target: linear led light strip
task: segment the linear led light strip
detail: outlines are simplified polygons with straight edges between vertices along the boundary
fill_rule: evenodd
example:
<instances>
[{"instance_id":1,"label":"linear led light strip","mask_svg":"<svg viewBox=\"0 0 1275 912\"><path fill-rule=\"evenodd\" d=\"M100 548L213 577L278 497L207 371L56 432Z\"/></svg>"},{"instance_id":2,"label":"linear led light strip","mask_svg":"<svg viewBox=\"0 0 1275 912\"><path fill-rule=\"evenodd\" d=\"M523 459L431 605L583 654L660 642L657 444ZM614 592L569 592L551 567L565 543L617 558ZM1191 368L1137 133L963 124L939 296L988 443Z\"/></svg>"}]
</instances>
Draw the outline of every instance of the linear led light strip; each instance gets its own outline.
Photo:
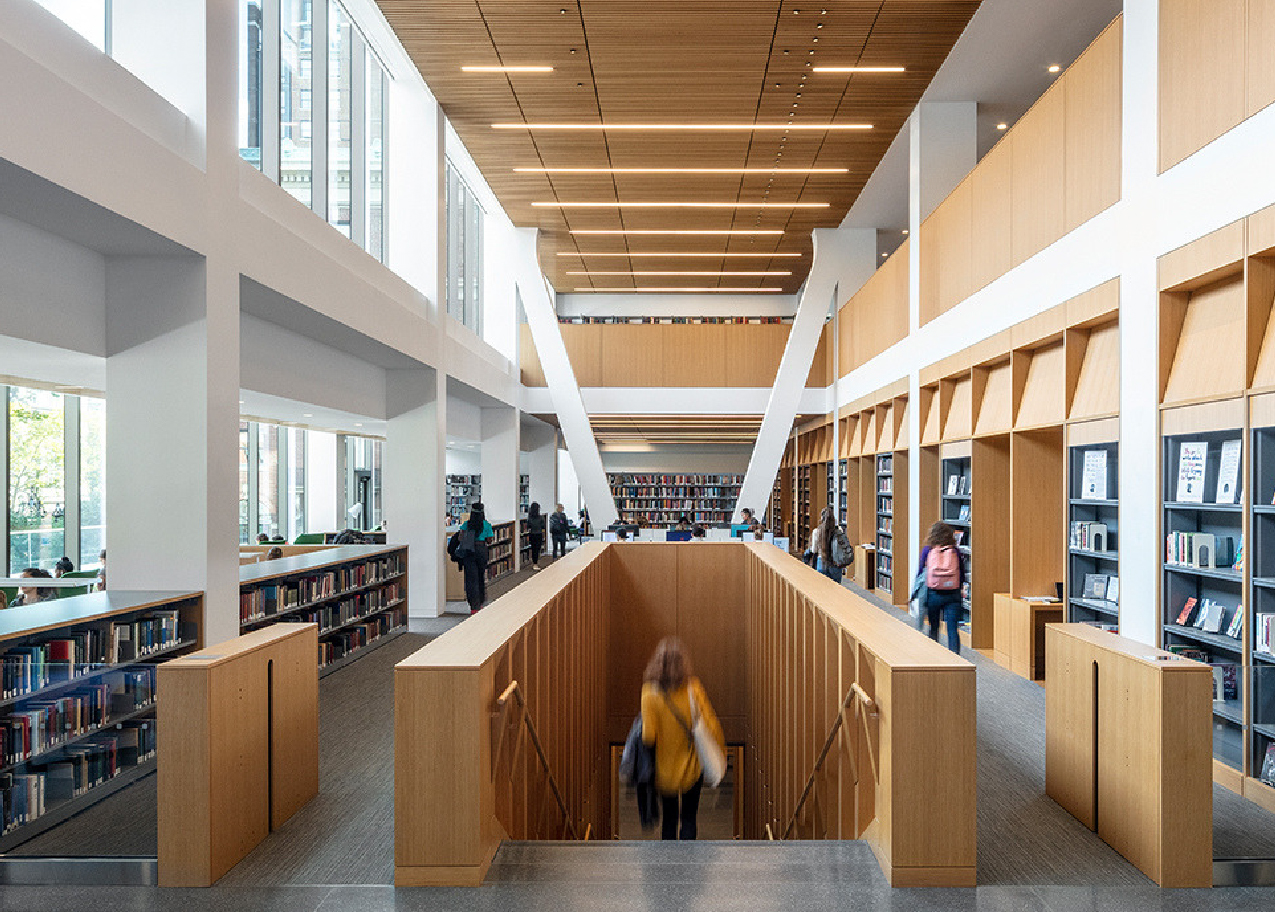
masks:
<instances>
[{"instance_id":1,"label":"linear led light strip","mask_svg":"<svg viewBox=\"0 0 1275 912\"><path fill-rule=\"evenodd\" d=\"M530 204L534 207L563 208L714 208L737 209L772 208L828 208L830 204L825 202L648 202L614 201L575 202L537 201Z\"/></svg>"},{"instance_id":2,"label":"linear led light strip","mask_svg":"<svg viewBox=\"0 0 1275 912\"><path fill-rule=\"evenodd\" d=\"M674 293L683 292L706 293L782 293L783 289L775 287L743 288L697 287L578 287L572 290L578 292L635 293Z\"/></svg>"},{"instance_id":3,"label":"linear led light strip","mask_svg":"<svg viewBox=\"0 0 1275 912\"><path fill-rule=\"evenodd\" d=\"M698 236L747 235L759 235L776 236L785 234L783 229L726 229L716 230L694 229L573 229L569 232L574 235L630 235L653 236L693 235Z\"/></svg>"},{"instance_id":4,"label":"linear led light strip","mask_svg":"<svg viewBox=\"0 0 1275 912\"><path fill-rule=\"evenodd\" d=\"M901 66L847 66L843 67L825 66L825 67L812 67L814 73L898 73L905 72L905 68Z\"/></svg>"},{"instance_id":5,"label":"linear led light strip","mask_svg":"<svg viewBox=\"0 0 1275 912\"><path fill-rule=\"evenodd\" d=\"M578 168L516 167L512 171L522 173L580 174L757 174L761 175L782 174L842 174L849 173L849 168L670 168Z\"/></svg>"},{"instance_id":6,"label":"linear led light strip","mask_svg":"<svg viewBox=\"0 0 1275 912\"><path fill-rule=\"evenodd\" d=\"M872 124L847 124L780 123L760 124L735 123L697 124L673 124L595 123L591 124L571 123L492 123L492 129L517 130L610 131L741 131L746 132L769 131L781 132L794 131L841 131L874 129Z\"/></svg>"},{"instance_id":7,"label":"linear led light strip","mask_svg":"<svg viewBox=\"0 0 1275 912\"><path fill-rule=\"evenodd\" d=\"M484 73L541 73L554 71L553 66L464 66L460 68L465 72Z\"/></svg>"},{"instance_id":8,"label":"linear led light strip","mask_svg":"<svg viewBox=\"0 0 1275 912\"><path fill-rule=\"evenodd\" d=\"M657 252L628 252L624 251L606 252L586 252L560 251L555 254L559 257L580 257L657 258L711 258L734 257L769 258L802 258L802 252L673 252L669 253Z\"/></svg>"},{"instance_id":9,"label":"linear led light strip","mask_svg":"<svg viewBox=\"0 0 1275 912\"><path fill-rule=\"evenodd\" d=\"M759 277L792 276L791 271L784 270L756 271L612 271L570 270L565 273L572 276L635 276L658 277L701 277L718 276L741 277Z\"/></svg>"}]
</instances>

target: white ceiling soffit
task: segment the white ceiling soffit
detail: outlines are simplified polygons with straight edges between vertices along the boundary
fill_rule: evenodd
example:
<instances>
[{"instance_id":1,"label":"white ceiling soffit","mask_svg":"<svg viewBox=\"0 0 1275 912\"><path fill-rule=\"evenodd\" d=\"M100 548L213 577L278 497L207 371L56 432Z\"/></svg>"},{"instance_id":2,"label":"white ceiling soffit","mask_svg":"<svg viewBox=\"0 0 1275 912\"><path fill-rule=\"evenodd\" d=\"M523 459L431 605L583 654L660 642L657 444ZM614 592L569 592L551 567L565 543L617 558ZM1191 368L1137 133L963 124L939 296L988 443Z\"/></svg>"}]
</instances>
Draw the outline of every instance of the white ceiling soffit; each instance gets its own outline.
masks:
<instances>
[{"instance_id":1,"label":"white ceiling soffit","mask_svg":"<svg viewBox=\"0 0 1275 912\"><path fill-rule=\"evenodd\" d=\"M250 390L241 390L239 410L244 419L284 425L302 427L314 430L371 437L384 437L386 430L386 421Z\"/></svg>"},{"instance_id":2,"label":"white ceiling soffit","mask_svg":"<svg viewBox=\"0 0 1275 912\"><path fill-rule=\"evenodd\" d=\"M1065 70L1123 9L1122 0L984 0L923 95L921 103L978 102L978 155L980 159L1003 134L995 126L1002 121L1012 126L1058 77L1047 69L1056 64ZM896 137L840 226L848 228L877 228L897 231L907 226L909 173L910 168L907 126Z\"/></svg>"}]
</instances>

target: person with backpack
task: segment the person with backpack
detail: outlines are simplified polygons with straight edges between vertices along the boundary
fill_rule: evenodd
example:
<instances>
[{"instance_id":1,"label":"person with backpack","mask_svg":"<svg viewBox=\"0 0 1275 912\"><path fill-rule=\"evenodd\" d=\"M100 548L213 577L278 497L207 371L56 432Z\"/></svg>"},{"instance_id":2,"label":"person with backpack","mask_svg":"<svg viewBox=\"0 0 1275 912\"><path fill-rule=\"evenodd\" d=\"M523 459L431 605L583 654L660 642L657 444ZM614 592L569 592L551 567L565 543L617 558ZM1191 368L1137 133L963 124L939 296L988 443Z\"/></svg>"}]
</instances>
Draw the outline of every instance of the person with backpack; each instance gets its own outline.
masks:
<instances>
[{"instance_id":1,"label":"person with backpack","mask_svg":"<svg viewBox=\"0 0 1275 912\"><path fill-rule=\"evenodd\" d=\"M931 526L921 552L918 576L924 576L924 599L921 609L921 617L928 620L930 637L938 641L940 617L947 624L948 649L960 654L959 626L962 604L962 591L965 581L965 566L952 528L940 520Z\"/></svg>"},{"instance_id":2,"label":"person with backpack","mask_svg":"<svg viewBox=\"0 0 1275 912\"><path fill-rule=\"evenodd\" d=\"M554 511L548 519L548 529L552 544L551 559L556 559L560 557L565 557L566 549L566 542L569 530L569 522L562 503L557 503Z\"/></svg>"},{"instance_id":3,"label":"person with backpack","mask_svg":"<svg viewBox=\"0 0 1275 912\"><path fill-rule=\"evenodd\" d=\"M815 568L835 582L841 583L844 569L853 563L853 549L845 532L836 521L832 507L825 507L822 511L819 525L815 529L811 537L809 549L815 556Z\"/></svg>"},{"instance_id":4,"label":"person with backpack","mask_svg":"<svg viewBox=\"0 0 1275 912\"><path fill-rule=\"evenodd\" d=\"M482 608L486 601L486 570L488 563L488 544L494 537L494 531L485 519L483 505L479 502L472 504L470 517L449 540L447 549L449 557L461 566L464 576L464 588L471 615Z\"/></svg>"},{"instance_id":5,"label":"person with backpack","mask_svg":"<svg viewBox=\"0 0 1275 912\"><path fill-rule=\"evenodd\" d=\"M541 512L539 502L533 502L529 505L527 521L528 541L531 554L531 568L533 572L539 570L538 561L543 548L546 528L546 519Z\"/></svg>"}]
</instances>

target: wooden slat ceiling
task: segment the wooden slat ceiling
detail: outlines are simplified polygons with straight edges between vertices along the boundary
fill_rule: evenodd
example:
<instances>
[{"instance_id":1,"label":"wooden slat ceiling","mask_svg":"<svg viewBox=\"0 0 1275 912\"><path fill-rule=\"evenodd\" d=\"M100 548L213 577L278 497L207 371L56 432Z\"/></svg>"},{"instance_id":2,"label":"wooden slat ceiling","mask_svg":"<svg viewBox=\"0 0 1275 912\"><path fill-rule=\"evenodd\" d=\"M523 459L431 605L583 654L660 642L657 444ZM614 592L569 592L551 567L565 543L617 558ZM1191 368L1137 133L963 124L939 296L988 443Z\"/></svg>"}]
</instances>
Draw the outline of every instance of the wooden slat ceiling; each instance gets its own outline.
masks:
<instances>
[{"instance_id":1,"label":"wooden slat ceiling","mask_svg":"<svg viewBox=\"0 0 1275 912\"><path fill-rule=\"evenodd\" d=\"M378 0L381 8L515 225L541 228L541 265L557 290L660 287L773 288L792 294L810 269L811 229L838 225L976 9L979 0L612 0ZM651 131L493 129L493 123L786 124L791 114L793 126L869 123L873 130ZM756 168L761 174L556 174L515 172L514 168ZM739 209L543 208L532 202L743 202ZM784 235L608 236L572 235L573 230L670 230L782 230ZM791 271L789 276L631 276L571 275L579 271ZM816 74L814 66L904 66L904 73ZM461 67L551 65L552 73L466 73ZM580 257L583 252L711 253L711 257ZM758 202L829 203L827 208L787 209L750 206ZM784 174L776 168L848 168L837 174ZM801 258L771 258L774 252L801 253Z\"/></svg>"},{"instance_id":2,"label":"wooden slat ceiling","mask_svg":"<svg viewBox=\"0 0 1275 912\"><path fill-rule=\"evenodd\" d=\"M762 423L762 415L593 415L589 419L599 445L621 448L625 445L730 444L753 445ZM810 416L801 416L799 420L805 420Z\"/></svg>"}]
</instances>

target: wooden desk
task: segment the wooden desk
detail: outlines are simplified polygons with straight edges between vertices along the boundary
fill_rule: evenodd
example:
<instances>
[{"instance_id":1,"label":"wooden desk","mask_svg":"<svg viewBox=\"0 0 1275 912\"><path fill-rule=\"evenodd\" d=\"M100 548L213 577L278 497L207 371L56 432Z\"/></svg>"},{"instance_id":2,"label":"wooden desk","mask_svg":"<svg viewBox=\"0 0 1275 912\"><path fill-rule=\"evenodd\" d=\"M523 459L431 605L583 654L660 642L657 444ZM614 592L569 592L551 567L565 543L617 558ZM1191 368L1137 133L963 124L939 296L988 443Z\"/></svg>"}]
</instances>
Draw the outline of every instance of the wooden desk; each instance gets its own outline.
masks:
<instances>
[{"instance_id":1,"label":"wooden desk","mask_svg":"<svg viewBox=\"0 0 1275 912\"><path fill-rule=\"evenodd\" d=\"M1050 624L1045 631L1049 670L1046 680L1046 793L1162 887L1208 887L1212 885L1212 673L1208 667L1083 624Z\"/></svg>"},{"instance_id":2,"label":"wooden desk","mask_svg":"<svg viewBox=\"0 0 1275 912\"><path fill-rule=\"evenodd\" d=\"M317 626L281 622L158 666L158 736L162 758L158 775L159 886L210 886L318 793L318 713Z\"/></svg>"},{"instance_id":3,"label":"wooden desk","mask_svg":"<svg viewBox=\"0 0 1275 912\"><path fill-rule=\"evenodd\" d=\"M1036 603L1013 597L1005 593L995 593L994 598L994 617L993 658L1000 665L1029 680L1040 681L1046 679L1046 657L1045 632L1047 624L1060 623L1064 621L1064 606L1060 603Z\"/></svg>"}]
</instances>

